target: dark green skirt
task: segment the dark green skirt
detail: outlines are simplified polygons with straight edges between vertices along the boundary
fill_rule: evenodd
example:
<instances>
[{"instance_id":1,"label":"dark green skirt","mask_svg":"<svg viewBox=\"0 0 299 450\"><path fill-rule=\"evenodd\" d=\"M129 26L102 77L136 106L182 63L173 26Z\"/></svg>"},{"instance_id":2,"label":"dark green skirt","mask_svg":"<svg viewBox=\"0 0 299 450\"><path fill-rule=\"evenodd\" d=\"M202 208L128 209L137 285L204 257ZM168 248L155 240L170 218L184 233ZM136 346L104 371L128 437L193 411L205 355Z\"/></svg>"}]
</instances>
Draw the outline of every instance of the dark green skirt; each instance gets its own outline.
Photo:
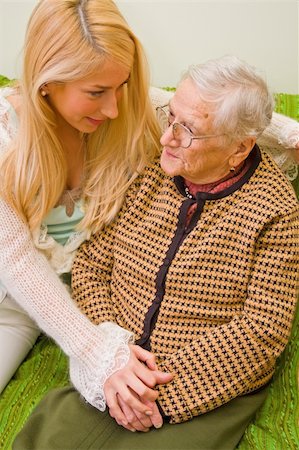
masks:
<instances>
[{"instance_id":1,"label":"dark green skirt","mask_svg":"<svg viewBox=\"0 0 299 450\"><path fill-rule=\"evenodd\" d=\"M87 404L72 387L52 390L41 402L31 416L23 429L18 435L13 445L13 450L97 450L101 449L110 450L192 450L231 450L236 447L244 432L246 427L262 404L267 394L267 387L248 395L237 398L222 406L210 412L197 417L188 422L172 425L165 423L161 429L151 429L148 433L136 432L131 432L118 425L109 415L107 411L103 413Z\"/></svg>"}]
</instances>

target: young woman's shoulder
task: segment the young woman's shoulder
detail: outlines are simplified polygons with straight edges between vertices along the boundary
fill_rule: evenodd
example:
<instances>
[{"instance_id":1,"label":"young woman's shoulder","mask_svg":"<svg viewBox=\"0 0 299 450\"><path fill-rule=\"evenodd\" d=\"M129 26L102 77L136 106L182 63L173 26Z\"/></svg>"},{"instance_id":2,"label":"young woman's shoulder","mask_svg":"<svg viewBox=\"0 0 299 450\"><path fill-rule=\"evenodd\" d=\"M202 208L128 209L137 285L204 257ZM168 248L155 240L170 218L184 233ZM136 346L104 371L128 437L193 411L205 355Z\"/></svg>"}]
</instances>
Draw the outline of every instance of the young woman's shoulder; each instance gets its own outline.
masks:
<instances>
[{"instance_id":1,"label":"young woman's shoulder","mask_svg":"<svg viewBox=\"0 0 299 450\"><path fill-rule=\"evenodd\" d=\"M20 108L21 104L21 98L19 90L17 86L8 86L0 88L0 113L1 115L9 113L12 109L15 114L19 115Z\"/></svg>"},{"instance_id":2,"label":"young woman's shoulder","mask_svg":"<svg viewBox=\"0 0 299 450\"><path fill-rule=\"evenodd\" d=\"M18 117L21 103L21 99L17 89L13 87L6 87L0 89L0 153L4 151L9 143L16 132L18 124Z\"/></svg>"}]
</instances>

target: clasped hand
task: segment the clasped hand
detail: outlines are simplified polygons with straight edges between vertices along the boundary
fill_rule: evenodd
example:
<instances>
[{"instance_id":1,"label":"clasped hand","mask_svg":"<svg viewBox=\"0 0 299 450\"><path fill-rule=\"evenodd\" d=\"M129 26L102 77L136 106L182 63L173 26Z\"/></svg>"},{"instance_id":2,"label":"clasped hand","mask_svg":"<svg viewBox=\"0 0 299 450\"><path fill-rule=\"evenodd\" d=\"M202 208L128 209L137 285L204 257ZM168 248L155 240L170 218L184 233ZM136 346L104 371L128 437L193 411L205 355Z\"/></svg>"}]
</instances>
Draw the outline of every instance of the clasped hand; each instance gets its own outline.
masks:
<instances>
[{"instance_id":1,"label":"clasped hand","mask_svg":"<svg viewBox=\"0 0 299 450\"><path fill-rule=\"evenodd\" d=\"M164 384L169 382L174 377L169 373L164 373L158 370L155 361L155 356L149 352L136 345L130 345L130 356L127 365L110 376L106 381L104 385L104 391L107 405L111 416L115 419L118 424L131 431L140 431L147 432L151 427L160 428L163 424L163 420L156 403L158 392L154 389L157 384Z\"/></svg>"}]
</instances>

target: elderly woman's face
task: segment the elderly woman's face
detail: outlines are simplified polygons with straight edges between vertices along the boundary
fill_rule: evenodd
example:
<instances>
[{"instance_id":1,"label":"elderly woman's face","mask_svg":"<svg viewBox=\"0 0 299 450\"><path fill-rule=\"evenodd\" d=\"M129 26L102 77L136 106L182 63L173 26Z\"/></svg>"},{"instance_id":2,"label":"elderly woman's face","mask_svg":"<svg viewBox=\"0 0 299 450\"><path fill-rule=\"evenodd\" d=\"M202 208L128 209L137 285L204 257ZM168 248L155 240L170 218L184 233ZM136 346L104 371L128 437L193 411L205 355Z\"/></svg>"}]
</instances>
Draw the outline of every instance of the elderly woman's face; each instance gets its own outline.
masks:
<instances>
[{"instance_id":1,"label":"elderly woman's face","mask_svg":"<svg viewBox=\"0 0 299 450\"><path fill-rule=\"evenodd\" d=\"M202 184L209 183L220 179L228 174L233 164L233 160L232 156L237 152L237 143L229 143L224 135L200 140L193 140L189 148L182 148L180 140L174 138L172 126L169 127L162 136L160 141L163 147L161 159L161 166L166 173L170 176L180 175L186 179L195 183ZM198 93L198 89L191 79L185 79L179 86L169 105L171 117L171 121L177 122L188 128L193 136L214 135L221 134L221 132L213 127L213 111L210 105L202 101Z\"/></svg>"}]
</instances>

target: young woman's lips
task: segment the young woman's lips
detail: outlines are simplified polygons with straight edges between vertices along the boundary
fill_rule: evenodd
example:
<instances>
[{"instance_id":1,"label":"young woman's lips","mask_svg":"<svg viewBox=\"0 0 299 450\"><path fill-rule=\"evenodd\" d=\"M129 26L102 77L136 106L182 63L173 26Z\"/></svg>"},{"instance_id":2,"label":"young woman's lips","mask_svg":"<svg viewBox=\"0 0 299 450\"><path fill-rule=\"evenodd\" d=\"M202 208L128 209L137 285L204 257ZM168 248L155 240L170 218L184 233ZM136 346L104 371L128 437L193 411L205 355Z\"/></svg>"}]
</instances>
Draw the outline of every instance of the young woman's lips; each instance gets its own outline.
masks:
<instances>
[{"instance_id":1,"label":"young woman's lips","mask_svg":"<svg viewBox=\"0 0 299 450\"><path fill-rule=\"evenodd\" d=\"M93 125L97 126L101 125L104 121L104 119L94 119L90 117L87 117L87 120Z\"/></svg>"}]
</instances>

